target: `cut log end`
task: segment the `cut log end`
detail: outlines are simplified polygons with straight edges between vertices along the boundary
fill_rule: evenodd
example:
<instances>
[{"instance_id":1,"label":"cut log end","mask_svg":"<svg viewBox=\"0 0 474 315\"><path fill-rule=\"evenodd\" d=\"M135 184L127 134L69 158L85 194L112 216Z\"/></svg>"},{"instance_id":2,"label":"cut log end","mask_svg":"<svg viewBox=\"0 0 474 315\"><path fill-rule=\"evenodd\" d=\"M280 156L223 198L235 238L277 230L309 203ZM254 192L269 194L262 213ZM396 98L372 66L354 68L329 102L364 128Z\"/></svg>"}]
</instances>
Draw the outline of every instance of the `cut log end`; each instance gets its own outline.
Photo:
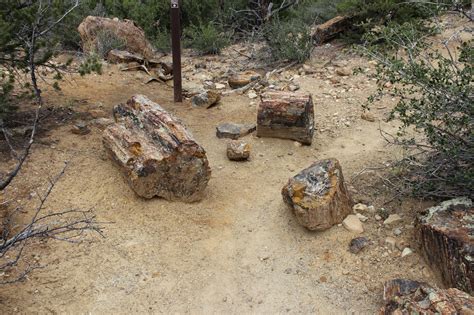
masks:
<instances>
[{"instance_id":1,"label":"cut log end","mask_svg":"<svg viewBox=\"0 0 474 315\"><path fill-rule=\"evenodd\" d=\"M121 169L132 189L141 197L150 198L156 196L171 200L178 200L188 202L199 201L203 196L211 173L205 151L201 146L197 144L182 123L158 105L145 97L138 95L129 100L126 104L117 105L114 109L114 115L117 122L106 129L103 138L104 145L109 154Z\"/></svg>"},{"instance_id":2,"label":"cut log end","mask_svg":"<svg viewBox=\"0 0 474 315\"><path fill-rule=\"evenodd\" d=\"M311 95L307 94L291 92L270 92L262 95L261 102L258 109L257 122L257 136L262 137L270 137L288 139L294 140L306 145L311 145L314 131L314 109Z\"/></svg>"}]
</instances>

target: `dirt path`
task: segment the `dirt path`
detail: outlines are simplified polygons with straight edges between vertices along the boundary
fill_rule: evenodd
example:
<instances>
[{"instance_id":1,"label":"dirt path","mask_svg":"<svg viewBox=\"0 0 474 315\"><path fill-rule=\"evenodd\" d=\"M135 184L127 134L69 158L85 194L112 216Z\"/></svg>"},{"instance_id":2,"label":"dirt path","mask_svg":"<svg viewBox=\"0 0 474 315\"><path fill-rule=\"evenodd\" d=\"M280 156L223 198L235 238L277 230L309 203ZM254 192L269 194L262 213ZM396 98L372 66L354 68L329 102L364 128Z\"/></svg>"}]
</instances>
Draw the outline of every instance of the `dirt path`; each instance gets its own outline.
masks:
<instances>
[{"instance_id":1,"label":"dirt path","mask_svg":"<svg viewBox=\"0 0 474 315\"><path fill-rule=\"evenodd\" d=\"M134 94L143 93L180 117L207 151L213 174L204 201L195 204L173 203L161 199L143 200L135 195L103 152L100 130L94 128L91 134L84 136L72 135L69 124L53 130L47 138L49 145L36 145L23 173L9 193L21 188L42 186L46 176L56 174L66 159L70 166L48 202L48 209L85 208L94 207L100 220L115 222L107 226L106 238L76 245L49 242L28 255L48 267L34 272L27 281L14 286L0 288L0 313L50 313L91 314L114 313L263 313L374 314L380 306L383 281L396 277L405 277L435 281L417 253L401 259L399 250L392 251L383 246L384 237L393 236L392 228L384 227L372 217L365 224L365 234L375 243L358 255L350 254L347 247L354 235L338 225L325 232L311 233L299 226L291 212L283 203L280 191L288 178L317 159L335 157L340 160L346 179L365 167L372 166L392 158L397 151L386 147L377 127L393 130L397 127L382 121L368 122L360 119L361 104L374 88L374 82L363 75L343 77L334 74L337 68L332 66L314 74L293 78L302 89L314 95L317 130L313 147L300 147L289 141L274 139L260 139L252 135L245 137L253 145L251 162L237 163L228 161L225 155L225 141L215 138L215 126L222 122L254 122L257 106L246 96L226 96L218 107L209 109L192 108L189 104L173 105L171 88L158 84L144 85L142 74L120 72L114 65L105 70L105 75L76 78L74 82L64 85L62 94L47 93L47 101L55 105L67 104L72 99L88 101L73 108L82 112L100 108L110 111L114 104L124 101ZM412 209L415 205L408 203L389 209L402 215L404 219L398 226L404 231L400 237L410 242L412 233ZM370 68L365 61L341 55L340 59L350 68L360 66ZM374 113L378 119L384 118L390 106L390 99ZM378 207L381 196L371 194L364 196ZM357 190L364 191L364 182L358 182ZM294 72L281 75L294 76Z\"/></svg>"}]
</instances>

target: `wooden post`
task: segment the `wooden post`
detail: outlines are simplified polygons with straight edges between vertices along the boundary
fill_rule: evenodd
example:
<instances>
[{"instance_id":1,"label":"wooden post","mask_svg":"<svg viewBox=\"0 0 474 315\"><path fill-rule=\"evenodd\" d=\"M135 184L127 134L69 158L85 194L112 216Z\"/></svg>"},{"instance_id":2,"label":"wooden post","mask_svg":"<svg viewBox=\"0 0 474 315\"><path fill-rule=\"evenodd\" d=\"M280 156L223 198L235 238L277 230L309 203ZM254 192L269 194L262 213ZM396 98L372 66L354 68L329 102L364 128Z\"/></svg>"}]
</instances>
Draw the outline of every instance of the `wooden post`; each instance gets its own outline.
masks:
<instances>
[{"instance_id":1,"label":"wooden post","mask_svg":"<svg viewBox=\"0 0 474 315\"><path fill-rule=\"evenodd\" d=\"M181 46L180 42L181 32L181 26L179 0L171 0L171 25L172 45L173 67L174 91L174 102L182 102L182 85L181 62Z\"/></svg>"}]
</instances>

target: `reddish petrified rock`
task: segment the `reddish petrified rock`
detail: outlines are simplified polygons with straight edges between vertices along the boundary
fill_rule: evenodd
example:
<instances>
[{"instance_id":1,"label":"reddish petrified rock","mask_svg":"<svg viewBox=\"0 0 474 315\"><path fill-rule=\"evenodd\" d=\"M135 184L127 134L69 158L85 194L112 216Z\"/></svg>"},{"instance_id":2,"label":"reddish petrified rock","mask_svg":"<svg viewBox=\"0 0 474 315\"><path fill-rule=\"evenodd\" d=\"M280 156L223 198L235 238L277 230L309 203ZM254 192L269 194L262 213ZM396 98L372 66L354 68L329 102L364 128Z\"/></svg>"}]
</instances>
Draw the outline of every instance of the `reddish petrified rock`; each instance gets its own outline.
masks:
<instances>
[{"instance_id":1,"label":"reddish petrified rock","mask_svg":"<svg viewBox=\"0 0 474 315\"><path fill-rule=\"evenodd\" d=\"M419 242L420 249L428 264L439 273L446 286L457 288L472 294L474 287L474 208L471 200L464 198L458 198L452 200L446 201L435 207L430 208L419 214L415 223L415 229L416 237Z\"/></svg>"},{"instance_id":2,"label":"reddish petrified rock","mask_svg":"<svg viewBox=\"0 0 474 315\"><path fill-rule=\"evenodd\" d=\"M353 202L346 188L340 164L336 159L329 159L318 161L291 178L282 190L283 199L293 210L300 224L311 230L324 230L342 222L348 214L352 213Z\"/></svg>"},{"instance_id":3,"label":"reddish petrified rock","mask_svg":"<svg viewBox=\"0 0 474 315\"><path fill-rule=\"evenodd\" d=\"M311 145L314 131L314 110L311 94L292 92L268 92L262 95L260 104L258 109L257 122L257 136L262 137L271 137L295 140L303 144Z\"/></svg>"},{"instance_id":4,"label":"reddish petrified rock","mask_svg":"<svg viewBox=\"0 0 474 315\"><path fill-rule=\"evenodd\" d=\"M385 304L380 311L380 315L397 315L422 314L426 315L445 314L474 314L474 299L468 294L459 290L454 288L443 290L435 288L425 283L404 279L395 279L386 282L384 285L384 298Z\"/></svg>"},{"instance_id":5,"label":"reddish petrified rock","mask_svg":"<svg viewBox=\"0 0 474 315\"><path fill-rule=\"evenodd\" d=\"M103 136L103 141L105 148L124 174L132 189L139 195L145 198L150 198L157 196L170 200L177 200L191 202L202 199L204 191L210 178L211 173L205 151L194 139L181 122L161 107L144 96L138 95L133 97L125 104L117 105L114 109L115 123L106 129Z\"/></svg>"}]
</instances>

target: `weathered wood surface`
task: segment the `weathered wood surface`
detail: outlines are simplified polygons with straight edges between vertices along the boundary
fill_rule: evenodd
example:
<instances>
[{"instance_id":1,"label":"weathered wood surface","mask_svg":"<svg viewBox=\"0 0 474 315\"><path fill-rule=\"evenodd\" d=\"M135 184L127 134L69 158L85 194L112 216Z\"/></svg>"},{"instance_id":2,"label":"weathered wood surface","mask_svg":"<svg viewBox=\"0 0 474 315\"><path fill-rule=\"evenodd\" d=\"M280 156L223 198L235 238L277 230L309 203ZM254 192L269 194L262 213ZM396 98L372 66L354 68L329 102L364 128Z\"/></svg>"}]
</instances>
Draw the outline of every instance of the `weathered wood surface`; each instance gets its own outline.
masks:
<instances>
[{"instance_id":1,"label":"weathered wood surface","mask_svg":"<svg viewBox=\"0 0 474 315\"><path fill-rule=\"evenodd\" d=\"M258 109L257 120L257 136L262 137L271 137L295 140L307 145L311 145L314 132L314 109L311 95L302 93L292 92L269 92L262 95L260 104Z\"/></svg>"},{"instance_id":2,"label":"weathered wood surface","mask_svg":"<svg viewBox=\"0 0 474 315\"><path fill-rule=\"evenodd\" d=\"M404 279L396 279L385 282L384 286L384 298L385 304L381 309L379 314L384 315L400 315L421 314L425 315L446 314L474 314L474 301L473 297L466 293L454 288L443 290L435 288L425 283Z\"/></svg>"},{"instance_id":3,"label":"weathered wood surface","mask_svg":"<svg viewBox=\"0 0 474 315\"><path fill-rule=\"evenodd\" d=\"M341 167L339 163L336 159L328 159L316 162L293 177L289 179L288 183L282 188L282 195L285 202L291 207L297 218L300 224L311 230L324 230L342 222L346 216L352 213L353 202L345 185Z\"/></svg>"},{"instance_id":4,"label":"weathered wood surface","mask_svg":"<svg viewBox=\"0 0 474 315\"><path fill-rule=\"evenodd\" d=\"M160 106L141 95L133 96L126 104L117 105L114 109L115 123L106 129L103 136L103 142L106 149L114 161L117 163L131 187L137 194L145 198L160 197L170 200L178 200L190 202L202 199L204 191L210 178L211 173L205 151L200 145L196 143L192 136L180 121L167 112Z\"/></svg>"},{"instance_id":5,"label":"weathered wood surface","mask_svg":"<svg viewBox=\"0 0 474 315\"><path fill-rule=\"evenodd\" d=\"M311 31L311 35L316 45L320 45L332 39L338 35L349 28L351 24L351 18L346 16L337 16L333 18L322 24L313 26Z\"/></svg>"},{"instance_id":6,"label":"weathered wood surface","mask_svg":"<svg viewBox=\"0 0 474 315\"><path fill-rule=\"evenodd\" d=\"M145 32L132 21L130 20L123 20L94 16L87 16L81 23L78 28L83 44L83 50L86 52L94 51L97 46L97 35L102 31L108 31L124 41L125 45L125 50L129 52L138 54L147 59L152 59L154 56L154 49L146 37Z\"/></svg>"},{"instance_id":7,"label":"weathered wood surface","mask_svg":"<svg viewBox=\"0 0 474 315\"><path fill-rule=\"evenodd\" d=\"M471 294L474 293L474 208L471 200L464 198L458 198L452 200L446 201L435 207L430 208L419 214L415 223L415 233L422 253L429 265L438 272L446 286L460 289Z\"/></svg>"}]
</instances>

